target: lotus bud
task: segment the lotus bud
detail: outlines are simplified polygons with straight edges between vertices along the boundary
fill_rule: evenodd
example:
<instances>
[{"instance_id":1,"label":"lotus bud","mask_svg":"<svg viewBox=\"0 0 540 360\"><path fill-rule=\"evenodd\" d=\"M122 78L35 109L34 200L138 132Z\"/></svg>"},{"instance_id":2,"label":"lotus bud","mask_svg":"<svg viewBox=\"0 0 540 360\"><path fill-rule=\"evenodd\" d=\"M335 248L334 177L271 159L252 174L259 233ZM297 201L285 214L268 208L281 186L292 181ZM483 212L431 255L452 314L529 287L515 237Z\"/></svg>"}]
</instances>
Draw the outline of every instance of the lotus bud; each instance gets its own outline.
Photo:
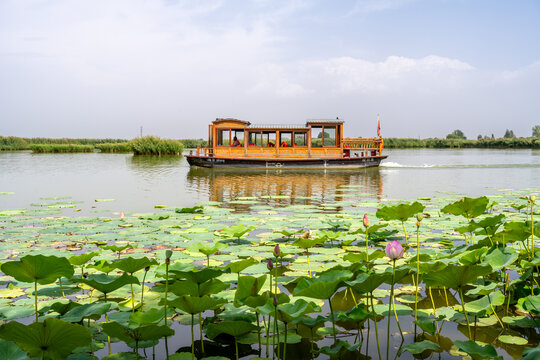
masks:
<instances>
[{"instance_id":1,"label":"lotus bud","mask_svg":"<svg viewBox=\"0 0 540 360\"><path fill-rule=\"evenodd\" d=\"M365 213L363 219L363 223L364 227L367 227L365 228L369 227L369 220L367 214L368 213Z\"/></svg>"},{"instance_id":2,"label":"lotus bud","mask_svg":"<svg viewBox=\"0 0 540 360\"><path fill-rule=\"evenodd\" d=\"M277 307L278 303L277 297L275 295L273 298L273 303L274 307Z\"/></svg>"},{"instance_id":3,"label":"lotus bud","mask_svg":"<svg viewBox=\"0 0 540 360\"><path fill-rule=\"evenodd\" d=\"M145 272L148 272L150 270L150 266L146 266L144 269Z\"/></svg>"},{"instance_id":4,"label":"lotus bud","mask_svg":"<svg viewBox=\"0 0 540 360\"><path fill-rule=\"evenodd\" d=\"M267 267L270 272L273 268L273 263L271 259L268 259Z\"/></svg>"},{"instance_id":5,"label":"lotus bud","mask_svg":"<svg viewBox=\"0 0 540 360\"><path fill-rule=\"evenodd\" d=\"M420 213L416 215L416 217L419 222L423 220L424 215L421 213Z\"/></svg>"},{"instance_id":6,"label":"lotus bud","mask_svg":"<svg viewBox=\"0 0 540 360\"><path fill-rule=\"evenodd\" d=\"M419 221L417 221L416 224L417 227L420 227L421 226L421 222Z\"/></svg>"},{"instance_id":7,"label":"lotus bud","mask_svg":"<svg viewBox=\"0 0 540 360\"><path fill-rule=\"evenodd\" d=\"M397 241L394 240L386 246L385 251L386 255L392 260L396 260L402 258L404 253L404 249L401 244Z\"/></svg>"},{"instance_id":8,"label":"lotus bud","mask_svg":"<svg viewBox=\"0 0 540 360\"><path fill-rule=\"evenodd\" d=\"M165 264L168 265L170 265L170 258L166 258L165 260Z\"/></svg>"},{"instance_id":9,"label":"lotus bud","mask_svg":"<svg viewBox=\"0 0 540 360\"><path fill-rule=\"evenodd\" d=\"M533 195L529 197L531 198L530 199L533 204L535 203L536 197L537 196Z\"/></svg>"},{"instance_id":10,"label":"lotus bud","mask_svg":"<svg viewBox=\"0 0 540 360\"><path fill-rule=\"evenodd\" d=\"M83 278L86 278L84 279L88 278L88 272L84 272L83 274Z\"/></svg>"},{"instance_id":11,"label":"lotus bud","mask_svg":"<svg viewBox=\"0 0 540 360\"><path fill-rule=\"evenodd\" d=\"M279 244L276 244L273 250L273 253L276 258L281 256L281 252L280 249Z\"/></svg>"},{"instance_id":12,"label":"lotus bud","mask_svg":"<svg viewBox=\"0 0 540 360\"><path fill-rule=\"evenodd\" d=\"M165 256L166 254L166 259L170 259L173 253L172 250L166 250Z\"/></svg>"}]
</instances>

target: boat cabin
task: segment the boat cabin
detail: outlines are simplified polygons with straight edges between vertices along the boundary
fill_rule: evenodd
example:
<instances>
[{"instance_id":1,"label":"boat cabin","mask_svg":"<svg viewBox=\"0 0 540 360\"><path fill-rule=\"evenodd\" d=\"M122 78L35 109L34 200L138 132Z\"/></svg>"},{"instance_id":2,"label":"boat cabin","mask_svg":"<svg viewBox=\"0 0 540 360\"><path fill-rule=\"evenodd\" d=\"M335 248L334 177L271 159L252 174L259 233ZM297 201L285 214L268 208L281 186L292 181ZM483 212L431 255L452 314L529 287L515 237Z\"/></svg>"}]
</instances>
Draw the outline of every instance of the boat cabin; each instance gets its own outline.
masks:
<instances>
[{"instance_id":1,"label":"boat cabin","mask_svg":"<svg viewBox=\"0 0 540 360\"><path fill-rule=\"evenodd\" d=\"M367 138L353 139L343 138L343 120L310 120L301 125L271 125L253 124L247 121L230 118L218 118L208 126L208 146L201 148L197 147L197 156L201 156L217 158L248 158L271 159L338 159L351 157L351 150L356 157L372 157L381 156L383 145L383 138Z\"/></svg>"}]
</instances>

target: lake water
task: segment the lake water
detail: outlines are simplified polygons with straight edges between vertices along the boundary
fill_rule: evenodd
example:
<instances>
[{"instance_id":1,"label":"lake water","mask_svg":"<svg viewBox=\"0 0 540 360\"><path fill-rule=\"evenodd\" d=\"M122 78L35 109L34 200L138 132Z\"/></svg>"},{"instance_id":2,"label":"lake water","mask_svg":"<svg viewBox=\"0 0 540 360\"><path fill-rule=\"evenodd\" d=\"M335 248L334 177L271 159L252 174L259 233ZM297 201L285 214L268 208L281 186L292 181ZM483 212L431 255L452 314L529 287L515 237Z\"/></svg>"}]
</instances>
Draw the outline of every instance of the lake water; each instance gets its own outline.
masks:
<instances>
[{"instance_id":1,"label":"lake water","mask_svg":"<svg viewBox=\"0 0 540 360\"><path fill-rule=\"evenodd\" d=\"M411 150L387 150L388 159L383 162L381 167L356 170L216 170L195 168L191 169L183 157L153 157L124 154L83 153L77 154L33 154L29 152L0 152L0 192L11 192L15 194L0 196L0 209L27 208L32 204L43 203L42 197L69 197L75 201L83 201L75 207L83 213L101 210L139 212L153 211L155 205L181 206L186 207L201 202L212 201L227 202L243 197L290 196L286 198L266 200L270 204L321 204L343 199L339 190L351 185L362 186L357 198L348 194L347 200L358 201L367 197L382 199L414 199L419 197L434 196L443 192L454 192L472 196L497 193L503 189L527 189L540 187L540 150L521 149L516 150L468 149L415 149ZM236 204L230 204L241 211L249 211L249 207ZM114 199L114 201L95 202L96 199ZM64 210L68 215L73 208Z\"/></svg>"}]
</instances>

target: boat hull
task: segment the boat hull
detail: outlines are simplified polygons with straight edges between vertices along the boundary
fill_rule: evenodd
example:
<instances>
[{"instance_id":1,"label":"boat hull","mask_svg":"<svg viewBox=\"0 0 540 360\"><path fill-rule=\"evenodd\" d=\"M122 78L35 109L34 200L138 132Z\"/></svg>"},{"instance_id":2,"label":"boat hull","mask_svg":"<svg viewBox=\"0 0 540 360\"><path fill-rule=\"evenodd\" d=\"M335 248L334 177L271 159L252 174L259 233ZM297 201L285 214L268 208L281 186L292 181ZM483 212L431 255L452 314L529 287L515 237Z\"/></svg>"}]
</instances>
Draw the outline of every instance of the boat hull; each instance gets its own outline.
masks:
<instances>
[{"instance_id":1,"label":"boat hull","mask_svg":"<svg viewBox=\"0 0 540 360\"><path fill-rule=\"evenodd\" d=\"M335 168L339 169L352 168L362 168L379 166L382 160L387 158L387 155L364 157L336 158L329 158L283 159L232 158L200 156L194 155L185 155L190 166L195 166L207 168Z\"/></svg>"}]
</instances>

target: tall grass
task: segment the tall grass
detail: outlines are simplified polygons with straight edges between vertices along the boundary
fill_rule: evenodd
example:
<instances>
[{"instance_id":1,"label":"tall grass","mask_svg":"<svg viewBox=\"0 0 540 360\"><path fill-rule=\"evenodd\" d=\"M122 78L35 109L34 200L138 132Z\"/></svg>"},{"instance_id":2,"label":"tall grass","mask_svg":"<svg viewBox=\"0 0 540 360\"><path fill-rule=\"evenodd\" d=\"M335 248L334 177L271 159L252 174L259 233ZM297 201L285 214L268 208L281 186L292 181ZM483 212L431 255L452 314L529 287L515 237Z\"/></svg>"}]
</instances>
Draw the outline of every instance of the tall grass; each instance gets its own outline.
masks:
<instances>
[{"instance_id":1,"label":"tall grass","mask_svg":"<svg viewBox=\"0 0 540 360\"><path fill-rule=\"evenodd\" d=\"M0 136L0 150L29 150L31 145L38 144L61 145L59 144L70 145L68 144L77 145L93 145L105 143L127 143L129 140L119 139L81 139L59 138L27 138L11 136L7 137Z\"/></svg>"},{"instance_id":2,"label":"tall grass","mask_svg":"<svg viewBox=\"0 0 540 360\"><path fill-rule=\"evenodd\" d=\"M201 139L180 139L182 140L178 140L183 146L185 148L196 148L198 144L201 147L203 147L207 145L209 143L205 140Z\"/></svg>"},{"instance_id":3,"label":"tall grass","mask_svg":"<svg viewBox=\"0 0 540 360\"><path fill-rule=\"evenodd\" d=\"M131 144L133 151L135 155L170 155L181 154L183 150L183 146L180 142L176 140L172 140L162 139L158 137L150 136L144 136L146 137L141 137L131 140L130 144Z\"/></svg>"},{"instance_id":4,"label":"tall grass","mask_svg":"<svg viewBox=\"0 0 540 360\"><path fill-rule=\"evenodd\" d=\"M120 143L106 143L98 144L94 145L96 149L100 150L101 152L114 153L124 153L131 152L133 151L132 146L130 142L122 142Z\"/></svg>"},{"instance_id":5,"label":"tall grass","mask_svg":"<svg viewBox=\"0 0 540 360\"><path fill-rule=\"evenodd\" d=\"M91 145L67 144L31 144L30 149L35 153L63 153L86 152L93 152L95 148Z\"/></svg>"}]
</instances>

